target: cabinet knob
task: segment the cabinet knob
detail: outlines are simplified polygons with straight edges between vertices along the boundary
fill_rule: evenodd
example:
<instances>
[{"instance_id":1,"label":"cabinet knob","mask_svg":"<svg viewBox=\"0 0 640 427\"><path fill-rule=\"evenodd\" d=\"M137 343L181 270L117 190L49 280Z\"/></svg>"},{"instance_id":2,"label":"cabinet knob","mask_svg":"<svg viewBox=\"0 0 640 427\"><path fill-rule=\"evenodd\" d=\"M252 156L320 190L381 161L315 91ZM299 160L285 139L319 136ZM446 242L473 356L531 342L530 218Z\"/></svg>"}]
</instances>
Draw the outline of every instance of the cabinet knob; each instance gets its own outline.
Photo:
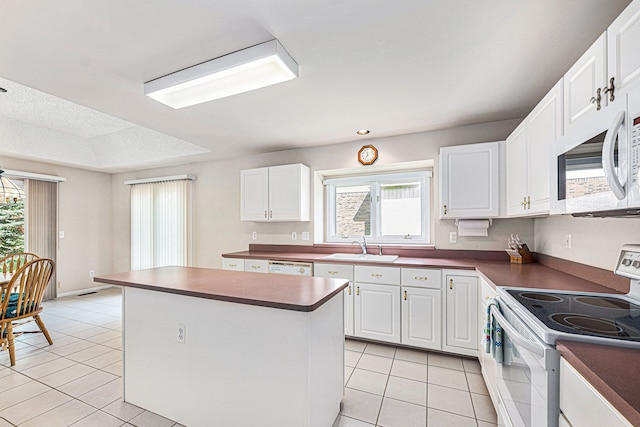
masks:
<instances>
[{"instance_id":1,"label":"cabinet knob","mask_svg":"<svg viewBox=\"0 0 640 427\"><path fill-rule=\"evenodd\" d=\"M609 87L604 88L603 93L605 94L609 93L609 102L614 101L615 97L614 94L615 88L614 81L614 77L611 77Z\"/></svg>"},{"instance_id":2,"label":"cabinet knob","mask_svg":"<svg viewBox=\"0 0 640 427\"><path fill-rule=\"evenodd\" d=\"M601 110L601 99L602 101L601 93L602 89L598 87L597 91L596 96L591 98L589 103L596 104L596 110L599 111Z\"/></svg>"},{"instance_id":3,"label":"cabinet knob","mask_svg":"<svg viewBox=\"0 0 640 427\"><path fill-rule=\"evenodd\" d=\"M403 296L405 301L407 300L407 292L405 289L404 294Z\"/></svg>"},{"instance_id":4,"label":"cabinet knob","mask_svg":"<svg viewBox=\"0 0 640 427\"><path fill-rule=\"evenodd\" d=\"M264 213L264 217L266 220L267 216L267 210L265 210Z\"/></svg>"},{"instance_id":5,"label":"cabinet knob","mask_svg":"<svg viewBox=\"0 0 640 427\"><path fill-rule=\"evenodd\" d=\"M352 293L351 286L349 285L347 289L348 293L348 295L351 295Z\"/></svg>"},{"instance_id":6,"label":"cabinet knob","mask_svg":"<svg viewBox=\"0 0 640 427\"><path fill-rule=\"evenodd\" d=\"M358 295L360 295L359 286L356 288L356 295L360 296Z\"/></svg>"},{"instance_id":7,"label":"cabinet knob","mask_svg":"<svg viewBox=\"0 0 640 427\"><path fill-rule=\"evenodd\" d=\"M272 212L270 209L269 214L269 219L272 219Z\"/></svg>"},{"instance_id":8,"label":"cabinet knob","mask_svg":"<svg viewBox=\"0 0 640 427\"><path fill-rule=\"evenodd\" d=\"M447 213L447 205L444 205L443 208L444 212L443 213L445 216Z\"/></svg>"},{"instance_id":9,"label":"cabinet knob","mask_svg":"<svg viewBox=\"0 0 640 427\"><path fill-rule=\"evenodd\" d=\"M450 279L449 282L449 289L453 289L453 279Z\"/></svg>"}]
</instances>

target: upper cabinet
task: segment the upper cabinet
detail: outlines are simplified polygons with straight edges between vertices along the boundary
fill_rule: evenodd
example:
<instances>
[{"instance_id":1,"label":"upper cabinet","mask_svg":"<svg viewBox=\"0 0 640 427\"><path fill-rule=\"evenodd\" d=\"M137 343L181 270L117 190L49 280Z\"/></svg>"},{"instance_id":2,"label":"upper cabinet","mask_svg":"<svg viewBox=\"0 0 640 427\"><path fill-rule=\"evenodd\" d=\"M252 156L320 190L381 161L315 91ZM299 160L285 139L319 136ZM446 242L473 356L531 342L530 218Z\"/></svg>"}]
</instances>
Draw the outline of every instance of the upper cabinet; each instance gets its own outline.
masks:
<instances>
[{"instance_id":1,"label":"upper cabinet","mask_svg":"<svg viewBox=\"0 0 640 427\"><path fill-rule=\"evenodd\" d=\"M500 152L501 142L492 142L440 148L440 219L471 218L487 218L500 216Z\"/></svg>"},{"instance_id":2,"label":"upper cabinet","mask_svg":"<svg viewBox=\"0 0 640 427\"><path fill-rule=\"evenodd\" d=\"M514 216L541 214L549 212L550 202L550 185L551 149L555 141L562 136L562 113L563 83L561 79L507 139L506 144L506 199L507 215Z\"/></svg>"},{"instance_id":3,"label":"upper cabinet","mask_svg":"<svg viewBox=\"0 0 640 427\"><path fill-rule=\"evenodd\" d=\"M307 166L300 164L287 165L245 170L241 170L241 220L261 222L268 221L310 221L310 170Z\"/></svg>"},{"instance_id":4,"label":"upper cabinet","mask_svg":"<svg viewBox=\"0 0 640 427\"><path fill-rule=\"evenodd\" d=\"M564 130L566 134L578 124L588 119L609 105L624 101L622 94L627 92L640 81L640 12L640 1L636 0L631 3L616 19L610 26L569 70L564 77Z\"/></svg>"}]
</instances>

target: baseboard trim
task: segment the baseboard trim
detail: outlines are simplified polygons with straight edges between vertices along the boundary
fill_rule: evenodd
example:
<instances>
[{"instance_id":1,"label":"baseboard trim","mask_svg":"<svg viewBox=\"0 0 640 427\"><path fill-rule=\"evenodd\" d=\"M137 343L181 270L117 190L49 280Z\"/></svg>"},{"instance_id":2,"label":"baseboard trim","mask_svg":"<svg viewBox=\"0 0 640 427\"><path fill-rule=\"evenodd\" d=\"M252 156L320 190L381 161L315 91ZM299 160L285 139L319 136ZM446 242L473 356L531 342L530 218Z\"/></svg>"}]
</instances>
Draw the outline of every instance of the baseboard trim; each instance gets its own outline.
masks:
<instances>
[{"instance_id":1,"label":"baseboard trim","mask_svg":"<svg viewBox=\"0 0 640 427\"><path fill-rule=\"evenodd\" d=\"M100 286L96 287L81 289L68 292L60 293L57 294L56 297L57 298L77 295L89 292L92 292L113 287L112 285L103 285L105 286Z\"/></svg>"}]
</instances>

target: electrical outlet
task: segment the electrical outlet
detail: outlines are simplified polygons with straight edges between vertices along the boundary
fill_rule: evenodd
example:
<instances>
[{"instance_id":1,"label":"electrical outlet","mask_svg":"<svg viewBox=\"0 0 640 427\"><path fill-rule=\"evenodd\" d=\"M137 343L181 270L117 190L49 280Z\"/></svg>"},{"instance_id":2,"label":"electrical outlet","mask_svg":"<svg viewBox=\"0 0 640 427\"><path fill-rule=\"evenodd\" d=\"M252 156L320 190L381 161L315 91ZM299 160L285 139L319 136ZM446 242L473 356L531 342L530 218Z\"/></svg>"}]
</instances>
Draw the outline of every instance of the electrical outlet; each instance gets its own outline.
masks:
<instances>
[{"instance_id":1,"label":"electrical outlet","mask_svg":"<svg viewBox=\"0 0 640 427\"><path fill-rule=\"evenodd\" d=\"M301 235L301 240L306 241L308 241L310 237L309 234L309 232L302 232Z\"/></svg>"},{"instance_id":2,"label":"electrical outlet","mask_svg":"<svg viewBox=\"0 0 640 427\"><path fill-rule=\"evenodd\" d=\"M295 241L296 239L297 241L297 234L294 230L291 234L291 239Z\"/></svg>"},{"instance_id":3,"label":"electrical outlet","mask_svg":"<svg viewBox=\"0 0 640 427\"><path fill-rule=\"evenodd\" d=\"M180 344L185 344L186 338L186 325L182 323L178 323L177 334L177 342Z\"/></svg>"},{"instance_id":4,"label":"electrical outlet","mask_svg":"<svg viewBox=\"0 0 640 427\"><path fill-rule=\"evenodd\" d=\"M252 234L252 240L257 240L257 233L255 230Z\"/></svg>"},{"instance_id":5,"label":"electrical outlet","mask_svg":"<svg viewBox=\"0 0 640 427\"><path fill-rule=\"evenodd\" d=\"M450 243L457 243L457 241L458 237L457 232L453 231L451 232L450 233Z\"/></svg>"},{"instance_id":6,"label":"electrical outlet","mask_svg":"<svg viewBox=\"0 0 640 427\"><path fill-rule=\"evenodd\" d=\"M64 231L60 231L59 234L59 238L64 238L65 236L65 235Z\"/></svg>"},{"instance_id":7,"label":"electrical outlet","mask_svg":"<svg viewBox=\"0 0 640 427\"><path fill-rule=\"evenodd\" d=\"M91 278L95 277L95 270L90 270L89 273L89 277Z\"/></svg>"},{"instance_id":8,"label":"electrical outlet","mask_svg":"<svg viewBox=\"0 0 640 427\"><path fill-rule=\"evenodd\" d=\"M567 233L566 236L565 245L566 243L566 249L571 249L572 247L572 237L571 233Z\"/></svg>"}]
</instances>

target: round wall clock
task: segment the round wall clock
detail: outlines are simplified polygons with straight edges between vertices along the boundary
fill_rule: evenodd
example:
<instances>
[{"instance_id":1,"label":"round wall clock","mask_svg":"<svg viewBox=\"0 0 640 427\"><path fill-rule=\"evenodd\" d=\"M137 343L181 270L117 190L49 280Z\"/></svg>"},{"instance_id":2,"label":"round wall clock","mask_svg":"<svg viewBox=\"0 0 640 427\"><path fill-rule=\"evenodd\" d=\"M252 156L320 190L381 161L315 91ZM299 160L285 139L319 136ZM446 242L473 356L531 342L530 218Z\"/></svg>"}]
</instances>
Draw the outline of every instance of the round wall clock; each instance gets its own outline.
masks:
<instances>
[{"instance_id":1,"label":"round wall clock","mask_svg":"<svg viewBox=\"0 0 640 427\"><path fill-rule=\"evenodd\" d=\"M378 150L372 145L365 145L360 148L358 155L358 160L361 164L366 165L371 165L377 160L378 156Z\"/></svg>"}]
</instances>

